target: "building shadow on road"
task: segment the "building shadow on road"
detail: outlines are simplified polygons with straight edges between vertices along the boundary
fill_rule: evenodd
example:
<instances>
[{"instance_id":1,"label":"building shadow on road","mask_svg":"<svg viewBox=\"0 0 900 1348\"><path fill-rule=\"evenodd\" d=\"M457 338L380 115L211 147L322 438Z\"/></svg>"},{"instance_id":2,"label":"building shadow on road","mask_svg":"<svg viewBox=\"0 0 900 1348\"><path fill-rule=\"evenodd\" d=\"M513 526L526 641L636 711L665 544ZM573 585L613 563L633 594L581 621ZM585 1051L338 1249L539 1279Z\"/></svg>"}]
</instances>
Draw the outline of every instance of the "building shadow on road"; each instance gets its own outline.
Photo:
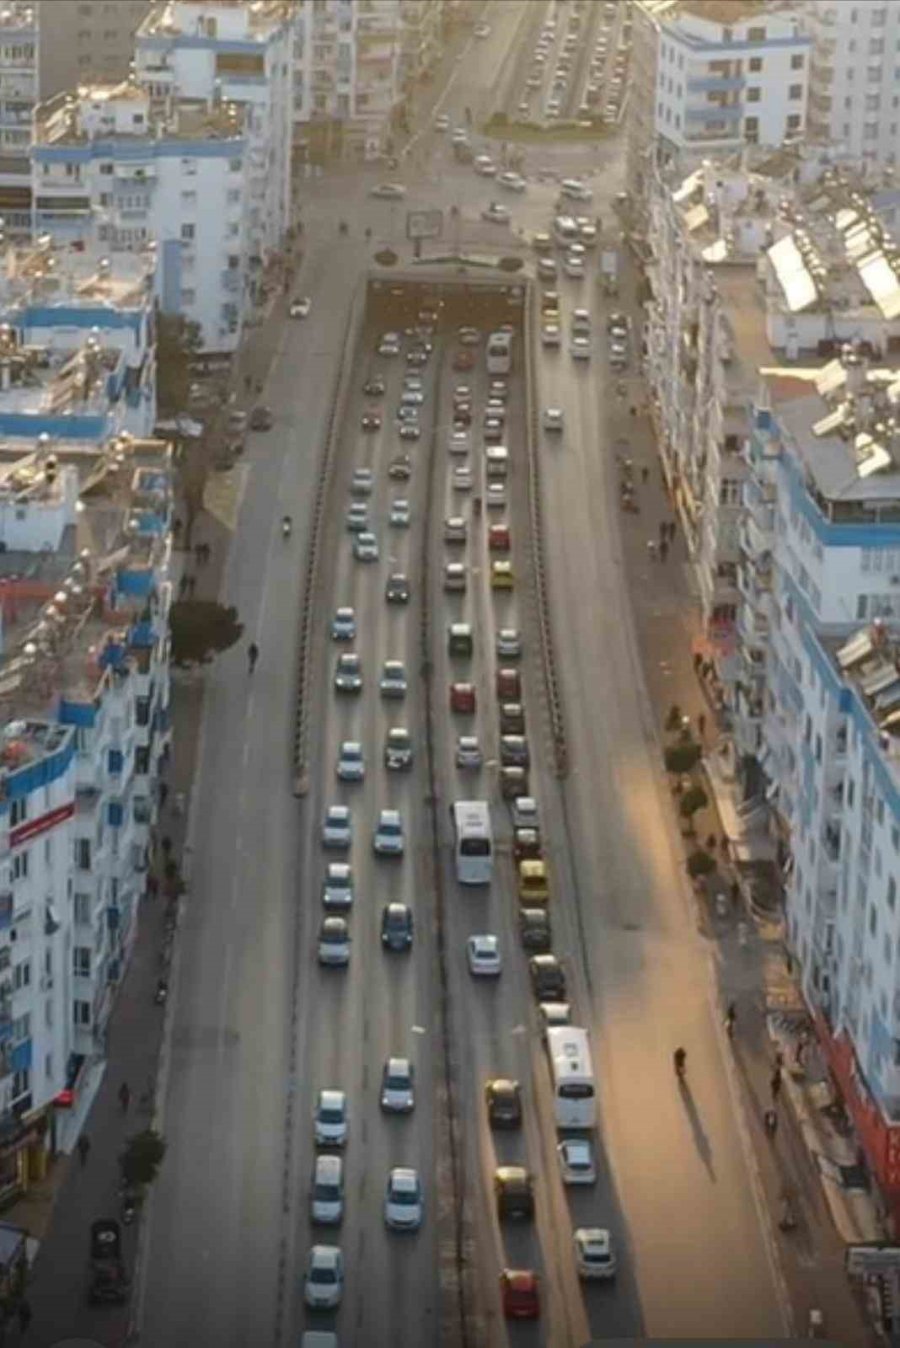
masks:
<instances>
[{"instance_id":1,"label":"building shadow on road","mask_svg":"<svg viewBox=\"0 0 900 1348\"><path fill-rule=\"evenodd\" d=\"M716 1176L713 1161L711 1144L702 1124L698 1110L688 1082L683 1079L679 1081L679 1090L681 1098L692 1132L695 1146L698 1154L711 1179L715 1182Z\"/></svg>"}]
</instances>

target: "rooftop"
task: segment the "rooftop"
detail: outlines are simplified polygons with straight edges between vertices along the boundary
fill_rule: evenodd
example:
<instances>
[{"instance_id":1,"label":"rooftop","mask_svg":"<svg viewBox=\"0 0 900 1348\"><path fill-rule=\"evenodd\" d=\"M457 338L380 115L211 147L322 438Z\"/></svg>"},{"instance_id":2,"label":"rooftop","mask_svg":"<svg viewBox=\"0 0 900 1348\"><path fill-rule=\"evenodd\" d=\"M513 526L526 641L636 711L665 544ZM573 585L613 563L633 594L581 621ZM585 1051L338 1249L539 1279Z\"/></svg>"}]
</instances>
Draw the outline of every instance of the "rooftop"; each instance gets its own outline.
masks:
<instances>
[{"instance_id":1,"label":"rooftop","mask_svg":"<svg viewBox=\"0 0 900 1348\"><path fill-rule=\"evenodd\" d=\"M6 721L0 728L0 780L24 767L58 751L74 733L71 727L57 722L20 719Z\"/></svg>"},{"instance_id":2,"label":"rooftop","mask_svg":"<svg viewBox=\"0 0 900 1348\"><path fill-rule=\"evenodd\" d=\"M242 104L182 98L152 101L143 89L133 81L126 80L116 84L100 84L79 87L76 93L63 92L36 106L34 116L35 144L49 146L75 146L109 138L138 142L153 139L227 139L243 135L246 109ZM125 124L116 117L117 110L130 104L143 105L146 114L138 127L132 119Z\"/></svg>"},{"instance_id":3,"label":"rooftop","mask_svg":"<svg viewBox=\"0 0 900 1348\"><path fill-rule=\"evenodd\" d=\"M831 654L843 676L856 690L860 699L868 709L878 733L881 747L896 772L900 766L900 629L890 630L884 621L876 621L839 645L832 643Z\"/></svg>"},{"instance_id":4,"label":"rooftop","mask_svg":"<svg viewBox=\"0 0 900 1348\"><path fill-rule=\"evenodd\" d=\"M166 4L154 5L137 30L136 39L159 37L175 38L187 35L219 36L223 40L264 40L285 21L286 9L281 0L255 0L251 5L242 0L169 0ZM210 22L214 27L213 32L209 28Z\"/></svg>"},{"instance_id":5,"label":"rooftop","mask_svg":"<svg viewBox=\"0 0 900 1348\"><path fill-rule=\"evenodd\" d=\"M151 245L142 253L120 253L110 256L58 246L50 235L43 235L35 242L22 245L9 244L0 254L0 309L10 305L86 307L142 308L151 300L157 261L156 248Z\"/></svg>"},{"instance_id":6,"label":"rooftop","mask_svg":"<svg viewBox=\"0 0 900 1348\"><path fill-rule=\"evenodd\" d=\"M18 346L8 326L0 325L0 419L8 414L58 416L77 414L105 414L109 407L109 390L106 378L116 370L123 357L119 349L112 346L104 347L96 335L87 335L82 345L74 351L63 351L45 347Z\"/></svg>"},{"instance_id":7,"label":"rooftop","mask_svg":"<svg viewBox=\"0 0 900 1348\"><path fill-rule=\"evenodd\" d=\"M34 5L19 3L14 0L5 0L0 7L0 32L7 32L31 29L37 32L37 20Z\"/></svg>"}]
</instances>

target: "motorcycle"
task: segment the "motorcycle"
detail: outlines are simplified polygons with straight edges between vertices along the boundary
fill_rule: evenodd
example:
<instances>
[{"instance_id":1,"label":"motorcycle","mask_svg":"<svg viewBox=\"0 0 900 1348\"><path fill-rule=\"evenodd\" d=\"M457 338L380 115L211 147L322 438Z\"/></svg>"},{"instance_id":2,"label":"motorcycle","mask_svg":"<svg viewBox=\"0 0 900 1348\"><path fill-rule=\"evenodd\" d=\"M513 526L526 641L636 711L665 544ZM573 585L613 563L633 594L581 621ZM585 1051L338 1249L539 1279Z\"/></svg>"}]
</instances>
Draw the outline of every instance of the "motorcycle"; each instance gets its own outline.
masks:
<instances>
[{"instance_id":1,"label":"motorcycle","mask_svg":"<svg viewBox=\"0 0 900 1348\"><path fill-rule=\"evenodd\" d=\"M125 1185L121 1187L122 1213L122 1220L125 1225L129 1225L135 1220L140 1202L140 1195L137 1189L130 1186Z\"/></svg>"},{"instance_id":2,"label":"motorcycle","mask_svg":"<svg viewBox=\"0 0 900 1348\"><path fill-rule=\"evenodd\" d=\"M291 534L292 530L292 522L290 516L285 516L282 521L282 533L284 538L288 538Z\"/></svg>"},{"instance_id":3,"label":"motorcycle","mask_svg":"<svg viewBox=\"0 0 900 1348\"><path fill-rule=\"evenodd\" d=\"M158 978L154 999L156 1005L164 1005L167 999L168 993L168 985L167 980L163 978Z\"/></svg>"}]
</instances>

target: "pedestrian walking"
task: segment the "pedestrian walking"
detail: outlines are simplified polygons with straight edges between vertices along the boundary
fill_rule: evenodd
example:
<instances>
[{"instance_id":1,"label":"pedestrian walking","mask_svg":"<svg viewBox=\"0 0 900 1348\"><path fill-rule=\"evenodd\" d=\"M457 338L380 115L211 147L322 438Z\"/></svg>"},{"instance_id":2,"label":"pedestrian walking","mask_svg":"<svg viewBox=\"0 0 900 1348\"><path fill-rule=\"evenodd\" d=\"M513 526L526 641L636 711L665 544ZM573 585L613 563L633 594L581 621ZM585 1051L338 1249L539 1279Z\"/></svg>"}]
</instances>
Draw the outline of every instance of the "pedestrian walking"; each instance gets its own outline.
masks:
<instances>
[{"instance_id":1,"label":"pedestrian walking","mask_svg":"<svg viewBox=\"0 0 900 1348\"><path fill-rule=\"evenodd\" d=\"M90 1140L86 1134L81 1134L78 1139L77 1144L77 1148L82 1168L86 1165L90 1150Z\"/></svg>"},{"instance_id":2,"label":"pedestrian walking","mask_svg":"<svg viewBox=\"0 0 900 1348\"><path fill-rule=\"evenodd\" d=\"M701 739L703 739L705 735L706 723L706 718L705 713L701 712L697 717L697 723L698 733Z\"/></svg>"},{"instance_id":3,"label":"pedestrian walking","mask_svg":"<svg viewBox=\"0 0 900 1348\"><path fill-rule=\"evenodd\" d=\"M667 541L667 526L665 521L661 521L659 525L659 539L661 544Z\"/></svg>"},{"instance_id":4,"label":"pedestrian walking","mask_svg":"<svg viewBox=\"0 0 900 1348\"><path fill-rule=\"evenodd\" d=\"M736 1005L732 1000L727 1007L724 1021L726 1032L731 1039L733 1037L736 1021L737 1012L736 1011Z\"/></svg>"},{"instance_id":5,"label":"pedestrian walking","mask_svg":"<svg viewBox=\"0 0 900 1348\"><path fill-rule=\"evenodd\" d=\"M676 533L676 521L672 520L669 524L669 539L670 543L674 542Z\"/></svg>"},{"instance_id":6,"label":"pedestrian walking","mask_svg":"<svg viewBox=\"0 0 900 1348\"><path fill-rule=\"evenodd\" d=\"M800 1031L794 1051L794 1060L795 1064L798 1068L802 1068L806 1065L804 1061L808 1042L808 1033L805 1029Z\"/></svg>"},{"instance_id":7,"label":"pedestrian walking","mask_svg":"<svg viewBox=\"0 0 900 1348\"><path fill-rule=\"evenodd\" d=\"M655 560L656 556L657 546L655 540L647 540L647 550L648 556L651 561Z\"/></svg>"},{"instance_id":8,"label":"pedestrian walking","mask_svg":"<svg viewBox=\"0 0 900 1348\"><path fill-rule=\"evenodd\" d=\"M203 565L209 564L211 553L210 543L203 543Z\"/></svg>"},{"instance_id":9,"label":"pedestrian walking","mask_svg":"<svg viewBox=\"0 0 900 1348\"><path fill-rule=\"evenodd\" d=\"M785 950L785 965L787 974L791 977L793 970L793 965L792 956L789 950Z\"/></svg>"},{"instance_id":10,"label":"pedestrian walking","mask_svg":"<svg viewBox=\"0 0 900 1348\"><path fill-rule=\"evenodd\" d=\"M171 837L165 835L161 840L161 848L164 855L168 858L171 853L173 845Z\"/></svg>"},{"instance_id":11,"label":"pedestrian walking","mask_svg":"<svg viewBox=\"0 0 900 1348\"><path fill-rule=\"evenodd\" d=\"M188 583L188 577L183 573L179 582L179 599L184 600Z\"/></svg>"},{"instance_id":12,"label":"pedestrian walking","mask_svg":"<svg viewBox=\"0 0 900 1348\"><path fill-rule=\"evenodd\" d=\"M196 577L192 575L188 577L187 585L188 597L193 599L196 587Z\"/></svg>"},{"instance_id":13,"label":"pedestrian walking","mask_svg":"<svg viewBox=\"0 0 900 1348\"><path fill-rule=\"evenodd\" d=\"M782 1082L782 1075L780 1067L777 1065L772 1074L770 1081L770 1089L773 1103L777 1102L781 1090Z\"/></svg>"},{"instance_id":14,"label":"pedestrian walking","mask_svg":"<svg viewBox=\"0 0 900 1348\"><path fill-rule=\"evenodd\" d=\"M643 466L641 470L641 478L642 484L646 485L648 481L649 475L649 469L647 466Z\"/></svg>"},{"instance_id":15,"label":"pedestrian walking","mask_svg":"<svg viewBox=\"0 0 900 1348\"><path fill-rule=\"evenodd\" d=\"M736 879L731 882L730 893L732 904L736 909L740 902L740 887L739 883Z\"/></svg>"},{"instance_id":16,"label":"pedestrian walking","mask_svg":"<svg viewBox=\"0 0 900 1348\"><path fill-rule=\"evenodd\" d=\"M763 1118L764 1127L766 1132L770 1138L774 1139L778 1125L778 1117L776 1111L771 1108L765 1111Z\"/></svg>"},{"instance_id":17,"label":"pedestrian walking","mask_svg":"<svg viewBox=\"0 0 900 1348\"><path fill-rule=\"evenodd\" d=\"M159 805L160 809L166 808L165 807L169 792L169 788L167 782L160 782L159 787Z\"/></svg>"},{"instance_id":18,"label":"pedestrian walking","mask_svg":"<svg viewBox=\"0 0 900 1348\"><path fill-rule=\"evenodd\" d=\"M784 1066L784 1054L782 1048L777 1048L774 1055L774 1071L780 1075Z\"/></svg>"},{"instance_id":19,"label":"pedestrian walking","mask_svg":"<svg viewBox=\"0 0 900 1348\"><path fill-rule=\"evenodd\" d=\"M131 1093L127 1082L123 1081L119 1089L118 1096L122 1113L127 1114L130 1105Z\"/></svg>"},{"instance_id":20,"label":"pedestrian walking","mask_svg":"<svg viewBox=\"0 0 900 1348\"><path fill-rule=\"evenodd\" d=\"M17 1315L21 1332L25 1334L29 1328L32 1318L32 1310L28 1301L23 1298L18 1304L17 1311Z\"/></svg>"},{"instance_id":21,"label":"pedestrian walking","mask_svg":"<svg viewBox=\"0 0 900 1348\"><path fill-rule=\"evenodd\" d=\"M665 563L667 559L668 549L668 543L664 538L659 545L659 555L661 563Z\"/></svg>"}]
</instances>

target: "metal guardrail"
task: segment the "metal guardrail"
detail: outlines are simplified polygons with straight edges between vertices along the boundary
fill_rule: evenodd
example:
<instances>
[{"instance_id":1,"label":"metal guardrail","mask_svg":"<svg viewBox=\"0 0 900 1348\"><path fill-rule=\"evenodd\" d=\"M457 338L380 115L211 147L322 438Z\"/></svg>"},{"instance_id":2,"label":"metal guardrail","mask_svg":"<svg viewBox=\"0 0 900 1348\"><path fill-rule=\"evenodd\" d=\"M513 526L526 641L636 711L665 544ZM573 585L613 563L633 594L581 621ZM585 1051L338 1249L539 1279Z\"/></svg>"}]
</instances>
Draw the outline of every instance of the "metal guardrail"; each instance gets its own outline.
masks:
<instances>
[{"instance_id":1,"label":"metal guardrail","mask_svg":"<svg viewBox=\"0 0 900 1348\"><path fill-rule=\"evenodd\" d=\"M316 614L320 575L320 555L325 516L325 508L334 460L337 436L348 394L352 367L351 357L357 343L365 309L367 282L365 276L358 286L351 302L342 351L334 385L317 476L300 614L300 631L297 660L297 695L293 747L293 792L296 797L303 797L308 791L308 754L310 695L312 676L312 657L314 652L313 623Z\"/></svg>"},{"instance_id":2,"label":"metal guardrail","mask_svg":"<svg viewBox=\"0 0 900 1348\"><path fill-rule=\"evenodd\" d=\"M534 292L530 282L524 315L525 331L524 345L526 366L526 444L528 459L528 497L531 527L531 556L538 612L542 667L550 719L555 775L563 780L569 772L569 758L562 695L556 667L547 572L540 473L538 413L535 394L535 355Z\"/></svg>"}]
</instances>

